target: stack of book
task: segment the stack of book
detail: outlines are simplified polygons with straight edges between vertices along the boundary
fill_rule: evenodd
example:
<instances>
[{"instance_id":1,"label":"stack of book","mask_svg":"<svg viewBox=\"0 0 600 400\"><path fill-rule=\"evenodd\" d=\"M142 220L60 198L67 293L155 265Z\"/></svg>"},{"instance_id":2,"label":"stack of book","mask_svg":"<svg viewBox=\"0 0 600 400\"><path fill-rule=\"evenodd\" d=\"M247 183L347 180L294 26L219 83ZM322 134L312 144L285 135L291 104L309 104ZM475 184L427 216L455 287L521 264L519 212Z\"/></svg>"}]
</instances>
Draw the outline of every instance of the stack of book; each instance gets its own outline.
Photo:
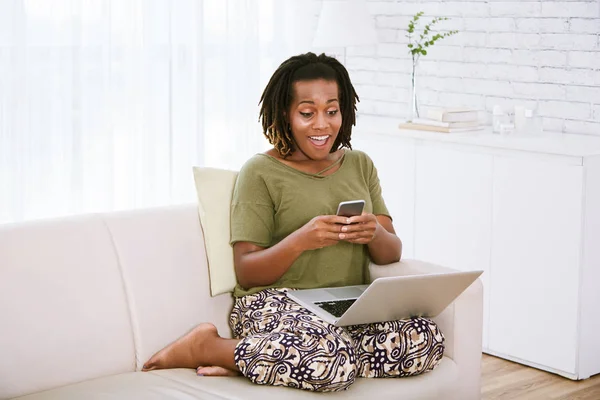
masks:
<instances>
[{"instance_id":1,"label":"stack of book","mask_svg":"<svg viewBox=\"0 0 600 400\"><path fill-rule=\"evenodd\" d=\"M400 124L400 129L421 130L447 133L472 131L481 129L481 125L479 119L479 114L477 110L461 108L454 108L450 109L436 109L428 110L426 118L420 118L414 119L410 122Z\"/></svg>"}]
</instances>

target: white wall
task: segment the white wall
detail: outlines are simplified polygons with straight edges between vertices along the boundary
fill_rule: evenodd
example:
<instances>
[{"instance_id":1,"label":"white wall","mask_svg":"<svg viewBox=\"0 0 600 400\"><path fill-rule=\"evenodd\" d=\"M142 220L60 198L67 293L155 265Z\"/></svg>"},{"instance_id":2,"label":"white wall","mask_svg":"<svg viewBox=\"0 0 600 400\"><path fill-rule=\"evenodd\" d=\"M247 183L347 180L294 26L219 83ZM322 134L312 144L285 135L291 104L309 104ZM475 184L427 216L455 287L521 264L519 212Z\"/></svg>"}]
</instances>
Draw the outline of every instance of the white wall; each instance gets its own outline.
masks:
<instances>
[{"instance_id":1,"label":"white wall","mask_svg":"<svg viewBox=\"0 0 600 400\"><path fill-rule=\"evenodd\" d=\"M417 0L409 1L381 1L370 0L368 4L379 34L379 45L347 49L347 64L361 100L359 111L364 114L404 117L408 110L410 61L406 45L405 30L412 15L423 10L426 16L446 16L451 19L439 25L442 29L460 30L458 34L437 43L427 56L421 59L419 80L421 104L425 106L469 106L490 112L495 103L509 107L520 104L536 108L543 117L546 130L600 135L600 0L579 1L530 0L498 1L494 0L450 1Z\"/></svg>"}]
</instances>

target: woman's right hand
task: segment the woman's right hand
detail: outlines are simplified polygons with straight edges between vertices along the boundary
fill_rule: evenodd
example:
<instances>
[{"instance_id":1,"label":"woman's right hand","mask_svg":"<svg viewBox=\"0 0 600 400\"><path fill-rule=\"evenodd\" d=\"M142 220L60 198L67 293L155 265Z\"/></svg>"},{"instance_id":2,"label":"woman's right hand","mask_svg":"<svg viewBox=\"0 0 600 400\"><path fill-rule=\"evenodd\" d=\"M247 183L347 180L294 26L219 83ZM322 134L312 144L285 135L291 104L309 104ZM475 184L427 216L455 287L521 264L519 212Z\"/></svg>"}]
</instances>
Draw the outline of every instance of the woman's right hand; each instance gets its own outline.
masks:
<instances>
[{"instance_id":1,"label":"woman's right hand","mask_svg":"<svg viewBox=\"0 0 600 400\"><path fill-rule=\"evenodd\" d=\"M296 231L294 233L303 250L311 250L323 248L337 244L340 240L341 228L348 223L348 218L334 215L321 215L315 217Z\"/></svg>"}]
</instances>

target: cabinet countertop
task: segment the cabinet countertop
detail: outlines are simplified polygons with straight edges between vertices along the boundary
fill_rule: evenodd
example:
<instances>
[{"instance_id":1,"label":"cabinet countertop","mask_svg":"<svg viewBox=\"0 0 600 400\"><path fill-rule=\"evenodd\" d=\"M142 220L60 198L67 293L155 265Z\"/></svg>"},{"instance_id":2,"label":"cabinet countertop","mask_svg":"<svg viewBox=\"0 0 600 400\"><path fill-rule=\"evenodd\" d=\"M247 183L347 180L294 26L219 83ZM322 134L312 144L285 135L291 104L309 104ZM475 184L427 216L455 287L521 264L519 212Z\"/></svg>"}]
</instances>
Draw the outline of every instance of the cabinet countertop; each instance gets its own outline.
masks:
<instances>
[{"instance_id":1,"label":"cabinet countertop","mask_svg":"<svg viewBox=\"0 0 600 400\"><path fill-rule=\"evenodd\" d=\"M539 136L513 134L505 135L493 134L490 126L483 126L481 130L457 133L443 133L426 131L398 129L399 124L403 121L399 118L358 115L355 130L363 140L367 134L379 134L396 137L457 144L489 147L502 149L542 153L578 157L584 157L600 155L600 136L596 136L576 134L566 134L555 132L545 132Z\"/></svg>"}]
</instances>

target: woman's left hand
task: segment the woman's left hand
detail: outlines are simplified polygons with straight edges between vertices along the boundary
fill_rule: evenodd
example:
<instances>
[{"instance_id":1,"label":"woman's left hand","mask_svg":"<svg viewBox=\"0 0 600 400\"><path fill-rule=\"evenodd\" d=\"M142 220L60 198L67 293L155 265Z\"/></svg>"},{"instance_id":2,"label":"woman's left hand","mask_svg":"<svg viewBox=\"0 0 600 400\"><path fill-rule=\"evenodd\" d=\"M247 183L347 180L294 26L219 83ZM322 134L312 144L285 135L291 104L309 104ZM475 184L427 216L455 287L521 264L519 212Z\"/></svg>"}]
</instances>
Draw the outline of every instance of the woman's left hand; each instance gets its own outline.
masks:
<instances>
[{"instance_id":1,"label":"woman's left hand","mask_svg":"<svg viewBox=\"0 0 600 400\"><path fill-rule=\"evenodd\" d=\"M368 244L376 237L377 231L380 227L377 217L373 214L364 213L360 216L348 217L346 225L342 225L340 230L339 239L352 243L359 244Z\"/></svg>"}]
</instances>

